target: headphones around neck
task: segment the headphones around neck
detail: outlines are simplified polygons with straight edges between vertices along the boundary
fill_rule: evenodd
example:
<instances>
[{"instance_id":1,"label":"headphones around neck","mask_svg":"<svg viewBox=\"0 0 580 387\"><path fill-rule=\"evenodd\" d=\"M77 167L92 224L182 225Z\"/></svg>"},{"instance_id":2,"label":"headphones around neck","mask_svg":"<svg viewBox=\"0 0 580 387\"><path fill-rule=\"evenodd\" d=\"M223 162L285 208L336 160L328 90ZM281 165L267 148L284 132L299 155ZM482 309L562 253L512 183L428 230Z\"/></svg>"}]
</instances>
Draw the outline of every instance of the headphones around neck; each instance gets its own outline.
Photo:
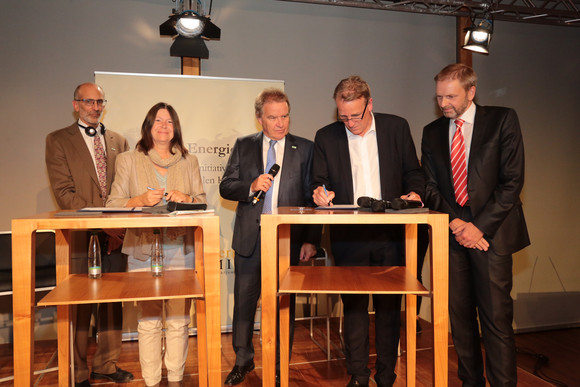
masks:
<instances>
[{"instance_id":1,"label":"headphones around neck","mask_svg":"<svg viewBox=\"0 0 580 387\"><path fill-rule=\"evenodd\" d=\"M84 129L87 136L88 135L89 137L93 137L97 134L97 130L95 127L89 126L85 126L79 123L78 122L78 126ZM106 130L104 124L100 123L99 124L101 135L104 135Z\"/></svg>"}]
</instances>

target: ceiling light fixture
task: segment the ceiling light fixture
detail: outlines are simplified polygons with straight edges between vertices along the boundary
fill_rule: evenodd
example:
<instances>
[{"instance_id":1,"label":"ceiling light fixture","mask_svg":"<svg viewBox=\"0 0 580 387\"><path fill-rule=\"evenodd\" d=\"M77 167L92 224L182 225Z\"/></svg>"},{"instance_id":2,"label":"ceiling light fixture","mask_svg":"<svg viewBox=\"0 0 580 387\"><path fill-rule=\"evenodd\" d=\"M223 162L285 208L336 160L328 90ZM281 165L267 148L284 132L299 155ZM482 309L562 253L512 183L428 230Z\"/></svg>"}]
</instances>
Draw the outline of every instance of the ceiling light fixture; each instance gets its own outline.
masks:
<instances>
[{"instance_id":1,"label":"ceiling light fixture","mask_svg":"<svg viewBox=\"0 0 580 387\"><path fill-rule=\"evenodd\" d=\"M461 48L472 51L485 54L489 54L489 47L493 32L493 20L487 12L483 19L476 25L475 21L475 17L472 17L472 25L465 29L466 34L464 44Z\"/></svg>"},{"instance_id":2,"label":"ceiling light fixture","mask_svg":"<svg viewBox=\"0 0 580 387\"><path fill-rule=\"evenodd\" d=\"M200 35L202 32L205 24L202 18L198 15L192 11L186 11L177 19L176 23L175 28L178 34L188 38L192 38Z\"/></svg>"},{"instance_id":3,"label":"ceiling light fixture","mask_svg":"<svg viewBox=\"0 0 580 387\"><path fill-rule=\"evenodd\" d=\"M204 40L219 40L221 36L221 29L211 22L209 15L204 15L202 5L200 0L176 0L177 4L176 8L172 10L172 13L167 20L159 26L161 36L170 36L174 37L174 42L170 49L170 55L180 57L190 57L206 59L209 57L209 52L205 44ZM211 10L211 0L210 2L210 12ZM195 10L193 5L195 1Z\"/></svg>"}]
</instances>

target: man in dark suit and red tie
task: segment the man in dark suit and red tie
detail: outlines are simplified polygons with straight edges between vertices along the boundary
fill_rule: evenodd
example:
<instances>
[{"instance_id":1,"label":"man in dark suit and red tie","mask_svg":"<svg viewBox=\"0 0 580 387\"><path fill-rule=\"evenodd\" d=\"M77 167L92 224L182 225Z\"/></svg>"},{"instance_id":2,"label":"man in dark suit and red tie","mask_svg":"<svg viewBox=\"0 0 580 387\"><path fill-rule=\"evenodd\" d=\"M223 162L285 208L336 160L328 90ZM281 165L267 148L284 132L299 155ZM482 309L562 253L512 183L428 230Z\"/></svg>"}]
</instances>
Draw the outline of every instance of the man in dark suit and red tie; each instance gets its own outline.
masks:
<instances>
[{"instance_id":1,"label":"man in dark suit and red tie","mask_svg":"<svg viewBox=\"0 0 580 387\"><path fill-rule=\"evenodd\" d=\"M369 85L360 76L349 76L337 85L333 95L337 108L338 120L317 131L315 139L313 169L313 198L316 205L341 204L354 204L362 196L388 200L399 198L420 201L424 191L425 183L407 121L400 117L389 114L374 113ZM404 266L404 229L402 225L331 225L330 233L332 251L336 266ZM365 294L341 294L344 307L344 335L347 373L352 376L347 386L368 386L371 371L368 367L369 357L369 296ZM375 338L377 354L375 380L378 386L392 386L396 377L394 370L397 361L400 330L401 295L373 294L373 305L375 312Z\"/></svg>"},{"instance_id":2,"label":"man in dark suit and red tie","mask_svg":"<svg viewBox=\"0 0 580 387\"><path fill-rule=\"evenodd\" d=\"M431 209L449 214L450 241L449 252L449 302L453 341L458 357L458 375L464 386L486 386L479 331L480 326L486 355L485 370L487 380L491 386L517 386L515 338L512 326L513 314L513 301L510 295L512 287L512 254L530 244L528 233L519 196L524 182L524 149L518 118L514 109L478 105L473 102L476 92L477 76L471 67L460 64L447 65L435 78L437 102L443 113L442 117L424 127L422 142L422 165L427 178L426 203Z\"/></svg>"},{"instance_id":3,"label":"man in dark suit and red tie","mask_svg":"<svg viewBox=\"0 0 580 387\"><path fill-rule=\"evenodd\" d=\"M311 189L312 141L289 134L290 114L290 105L288 97L283 91L276 89L266 89L259 94L255 102L255 115L262 128L261 132L238 138L234 146L220 185L220 194L224 199L238 201L233 235L232 246L235 251L234 264L235 268L233 329L232 342L236 356L235 365L226 378L225 385L239 385L254 368L254 348L252 341L256 309L261 292L261 237L260 220L262 213L270 213L279 206L312 206ZM300 261L307 261L316 254L321 232L320 226L291 227L291 264L296 265ZM292 298L290 308L290 336L292 341L294 312L294 298ZM279 165L279 171L274 177L271 171L274 164ZM276 376L276 384L279 385L279 372Z\"/></svg>"}]
</instances>

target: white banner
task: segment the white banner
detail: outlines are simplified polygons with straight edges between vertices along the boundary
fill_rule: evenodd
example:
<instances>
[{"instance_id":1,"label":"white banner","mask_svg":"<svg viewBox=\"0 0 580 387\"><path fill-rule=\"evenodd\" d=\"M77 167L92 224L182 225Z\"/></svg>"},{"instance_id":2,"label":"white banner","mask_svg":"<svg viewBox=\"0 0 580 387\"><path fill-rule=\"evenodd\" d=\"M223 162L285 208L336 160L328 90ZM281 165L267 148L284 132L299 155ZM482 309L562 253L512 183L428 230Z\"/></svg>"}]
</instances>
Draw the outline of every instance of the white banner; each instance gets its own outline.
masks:
<instances>
[{"instance_id":1,"label":"white banner","mask_svg":"<svg viewBox=\"0 0 580 387\"><path fill-rule=\"evenodd\" d=\"M220 218L221 296L221 324L223 329L227 329L231 325L233 306L233 285L234 281L233 262L234 253L231 247L233 225L237 203L223 200L219 195L219 184L236 138L259 131L260 127L255 118L254 109L254 101L259 92L268 87L284 88L284 82L275 80L260 80L188 76L95 72L95 82L103 88L107 102L103 118L103 122L106 127L124 135L133 149L140 136L141 125L149 109L158 102L164 102L173 106L179 115L185 143L190 153L198 156L204 188L207 194L208 208L214 209Z\"/></svg>"}]
</instances>

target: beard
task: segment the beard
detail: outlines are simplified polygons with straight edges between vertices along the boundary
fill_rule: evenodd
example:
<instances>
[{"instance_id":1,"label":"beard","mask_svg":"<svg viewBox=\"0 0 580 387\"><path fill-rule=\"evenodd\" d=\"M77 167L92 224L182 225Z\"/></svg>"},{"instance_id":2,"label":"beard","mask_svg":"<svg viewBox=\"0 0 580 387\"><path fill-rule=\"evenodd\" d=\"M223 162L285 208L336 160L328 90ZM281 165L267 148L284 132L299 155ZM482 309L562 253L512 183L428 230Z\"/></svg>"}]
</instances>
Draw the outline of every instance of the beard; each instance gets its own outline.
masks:
<instances>
[{"instance_id":1,"label":"beard","mask_svg":"<svg viewBox=\"0 0 580 387\"><path fill-rule=\"evenodd\" d=\"M470 101L467 99L465 99L462 104L462 105L457 107L450 104L446 106L441 107L443 114L446 118L454 119L459 117L467 110L470 105Z\"/></svg>"}]
</instances>

